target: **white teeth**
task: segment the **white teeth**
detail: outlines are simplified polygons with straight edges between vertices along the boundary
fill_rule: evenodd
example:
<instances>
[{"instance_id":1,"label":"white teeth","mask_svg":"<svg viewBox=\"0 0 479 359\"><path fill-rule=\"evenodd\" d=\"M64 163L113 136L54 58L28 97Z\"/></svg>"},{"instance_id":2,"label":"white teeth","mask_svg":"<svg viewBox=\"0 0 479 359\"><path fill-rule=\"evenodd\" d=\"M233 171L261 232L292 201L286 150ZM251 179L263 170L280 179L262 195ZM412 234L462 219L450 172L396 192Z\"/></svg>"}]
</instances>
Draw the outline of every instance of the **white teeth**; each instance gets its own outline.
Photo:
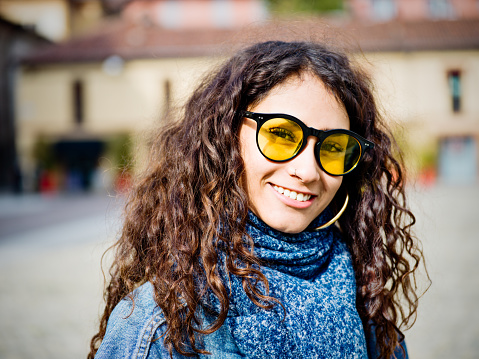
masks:
<instances>
[{"instance_id":1,"label":"white teeth","mask_svg":"<svg viewBox=\"0 0 479 359\"><path fill-rule=\"evenodd\" d=\"M311 197L311 195L302 193L298 193L294 191L288 190L290 189L285 189L281 187L275 185L273 188L279 193L284 195L294 200L300 201L303 202L309 200Z\"/></svg>"}]
</instances>

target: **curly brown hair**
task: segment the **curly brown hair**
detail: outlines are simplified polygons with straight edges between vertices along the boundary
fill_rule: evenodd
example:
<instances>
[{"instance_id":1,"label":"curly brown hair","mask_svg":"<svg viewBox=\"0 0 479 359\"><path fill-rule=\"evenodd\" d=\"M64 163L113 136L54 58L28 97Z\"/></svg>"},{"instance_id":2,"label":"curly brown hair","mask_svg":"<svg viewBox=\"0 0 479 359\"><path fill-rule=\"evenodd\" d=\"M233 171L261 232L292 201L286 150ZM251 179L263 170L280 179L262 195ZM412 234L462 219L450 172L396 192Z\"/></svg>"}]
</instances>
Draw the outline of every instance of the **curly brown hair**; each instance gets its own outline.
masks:
<instances>
[{"instance_id":1,"label":"curly brown hair","mask_svg":"<svg viewBox=\"0 0 479 359\"><path fill-rule=\"evenodd\" d=\"M390 358L398 344L398 327L414 322L418 297L414 274L424 256L410 230L416 219L406 205L404 172L392 135L378 112L369 78L341 52L313 42L292 42L270 41L253 45L239 52L203 80L186 104L178 121L165 126L158 134L153 144L149 164L131 192L127 205L121 237L115 245L116 255L110 271L111 279L105 291L106 308L101 319L99 331L92 339L89 358L93 358L105 333L108 319L116 304L140 285L148 281L154 285L156 302L165 315L167 326L164 340L171 353L172 348L185 356L203 352L195 340L197 333L208 334L220 328L229 312L229 293L222 279L223 273L240 277L246 294L256 305L267 309L278 303L259 288L268 288L268 283L253 252L253 245L245 230L248 207L248 197L243 184L244 166L240 151L238 132L242 119L240 113L263 99L272 88L283 83L290 77L308 72L318 77L344 105L349 116L351 130L376 143L374 151L370 151L355 171L345 176L340 189L332 202L333 208L339 208L346 192L351 202L338 223L352 255L357 285L357 308L365 327L374 322L382 357ZM196 309L208 292L217 297L221 310L210 328L202 329ZM226 260L220 264L217 256L221 250Z\"/></svg>"}]
</instances>

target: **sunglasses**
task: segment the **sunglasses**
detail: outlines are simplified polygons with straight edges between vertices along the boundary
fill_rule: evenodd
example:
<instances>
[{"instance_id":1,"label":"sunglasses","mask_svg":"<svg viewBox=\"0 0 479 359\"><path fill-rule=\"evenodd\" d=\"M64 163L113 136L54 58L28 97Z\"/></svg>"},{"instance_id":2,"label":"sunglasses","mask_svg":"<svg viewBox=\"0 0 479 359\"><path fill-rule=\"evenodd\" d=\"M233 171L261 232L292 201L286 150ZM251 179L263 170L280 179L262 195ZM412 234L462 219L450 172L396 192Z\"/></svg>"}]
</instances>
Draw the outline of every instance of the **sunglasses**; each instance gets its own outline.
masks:
<instances>
[{"instance_id":1,"label":"sunglasses","mask_svg":"<svg viewBox=\"0 0 479 359\"><path fill-rule=\"evenodd\" d=\"M322 170L333 176L342 176L352 171L361 160L365 151L374 148L374 143L349 130L339 129L324 131L309 127L296 117L285 114L268 114L243 111L241 116L255 120L257 124L256 141L259 150L264 157L275 162L284 162L293 159L306 147L308 136L314 136L318 138L314 151L315 156Z\"/></svg>"}]
</instances>

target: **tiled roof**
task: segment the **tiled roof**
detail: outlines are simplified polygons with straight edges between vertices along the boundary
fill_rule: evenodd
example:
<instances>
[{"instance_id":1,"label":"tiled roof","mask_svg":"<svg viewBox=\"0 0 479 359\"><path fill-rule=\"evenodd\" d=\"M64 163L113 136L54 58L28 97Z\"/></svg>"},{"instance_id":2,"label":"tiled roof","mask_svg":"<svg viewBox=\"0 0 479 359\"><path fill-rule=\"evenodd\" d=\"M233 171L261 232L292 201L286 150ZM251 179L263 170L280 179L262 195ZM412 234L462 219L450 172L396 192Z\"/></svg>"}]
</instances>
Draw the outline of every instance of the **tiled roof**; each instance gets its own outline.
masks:
<instances>
[{"instance_id":1,"label":"tiled roof","mask_svg":"<svg viewBox=\"0 0 479 359\"><path fill-rule=\"evenodd\" d=\"M45 48L24 59L24 63L48 63L101 61L111 55L118 55L125 59L203 56L217 54L222 54L244 44L269 39L315 39L320 41L324 39L336 40L336 34L341 34L338 38L353 50L372 51L417 51L440 50L479 49L479 20L401 22L397 21L377 24L347 23L340 26L329 24L323 20L314 20L302 21L296 20L279 22L273 21L240 29L209 29L167 30L148 23L136 24L121 22L109 23L96 33Z\"/></svg>"},{"instance_id":2,"label":"tiled roof","mask_svg":"<svg viewBox=\"0 0 479 359\"><path fill-rule=\"evenodd\" d=\"M118 55L125 59L144 58L179 57L186 57L208 55L212 54L221 44L225 44L234 35L234 31L221 29L187 30L169 30L160 28L153 25L136 25L121 23L109 24L103 29L94 34L70 40L64 43L58 44L46 48L23 60L28 63L77 62L100 61L111 55Z\"/></svg>"},{"instance_id":3,"label":"tiled roof","mask_svg":"<svg viewBox=\"0 0 479 359\"><path fill-rule=\"evenodd\" d=\"M388 22L368 25L364 24L349 24L347 27L351 32L356 34L361 47L365 51L417 51L440 50L479 49L479 19L472 20L455 20L408 22L402 21Z\"/></svg>"}]
</instances>

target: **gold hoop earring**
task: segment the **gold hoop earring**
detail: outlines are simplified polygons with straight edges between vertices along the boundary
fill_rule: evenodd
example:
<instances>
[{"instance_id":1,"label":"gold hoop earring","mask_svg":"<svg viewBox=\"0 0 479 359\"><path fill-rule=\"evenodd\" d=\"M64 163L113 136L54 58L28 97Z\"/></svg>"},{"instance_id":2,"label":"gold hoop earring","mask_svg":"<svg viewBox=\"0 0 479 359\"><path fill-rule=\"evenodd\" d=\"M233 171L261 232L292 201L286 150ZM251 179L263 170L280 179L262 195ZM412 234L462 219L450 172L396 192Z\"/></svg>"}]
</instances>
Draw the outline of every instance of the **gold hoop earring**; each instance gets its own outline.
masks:
<instances>
[{"instance_id":1,"label":"gold hoop earring","mask_svg":"<svg viewBox=\"0 0 479 359\"><path fill-rule=\"evenodd\" d=\"M327 228L338 220L344 212L347 206L349 199L349 197L347 193L346 196L345 201L341 209L336 216L326 223L314 229L316 230L316 231Z\"/></svg>"}]
</instances>

